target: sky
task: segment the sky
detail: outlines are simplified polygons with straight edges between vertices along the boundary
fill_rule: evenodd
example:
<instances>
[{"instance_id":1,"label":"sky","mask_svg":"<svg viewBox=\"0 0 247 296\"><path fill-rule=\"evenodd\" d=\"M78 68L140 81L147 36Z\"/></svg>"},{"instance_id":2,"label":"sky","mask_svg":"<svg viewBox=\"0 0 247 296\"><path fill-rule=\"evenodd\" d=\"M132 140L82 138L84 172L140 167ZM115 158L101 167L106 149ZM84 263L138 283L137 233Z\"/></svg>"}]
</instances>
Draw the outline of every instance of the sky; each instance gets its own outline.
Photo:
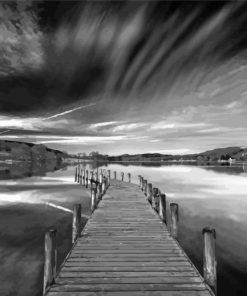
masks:
<instances>
[{"instance_id":1,"label":"sky","mask_svg":"<svg viewBox=\"0 0 247 296\"><path fill-rule=\"evenodd\" d=\"M99 1L0 1L0 140L22 141L43 144L49 147L72 153L96 151L112 155L153 152L168 154L186 154L200 152L211 149L230 146L247 147L247 122L246 118L247 106L247 62L246 58L247 38L246 26L247 22L246 3L238 1L229 2L223 1L163 1L159 2L125 1L121 2Z\"/></svg>"}]
</instances>

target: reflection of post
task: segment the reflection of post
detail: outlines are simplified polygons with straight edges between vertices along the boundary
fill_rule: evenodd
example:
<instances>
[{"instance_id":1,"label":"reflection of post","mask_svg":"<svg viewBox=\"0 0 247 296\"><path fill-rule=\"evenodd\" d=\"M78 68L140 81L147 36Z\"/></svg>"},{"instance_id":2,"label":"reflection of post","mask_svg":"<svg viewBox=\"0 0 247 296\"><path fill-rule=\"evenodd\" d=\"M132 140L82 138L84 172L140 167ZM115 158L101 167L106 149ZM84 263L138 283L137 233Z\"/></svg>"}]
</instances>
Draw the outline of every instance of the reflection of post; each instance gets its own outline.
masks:
<instances>
[{"instance_id":1,"label":"reflection of post","mask_svg":"<svg viewBox=\"0 0 247 296\"><path fill-rule=\"evenodd\" d=\"M173 236L176 240L178 237L178 208L179 208L177 203L170 203L171 220L171 232L172 238Z\"/></svg>"},{"instance_id":2,"label":"reflection of post","mask_svg":"<svg viewBox=\"0 0 247 296\"><path fill-rule=\"evenodd\" d=\"M73 213L73 217L72 234L72 243L74 243L78 237L80 233L81 221L81 205L79 204L75 204L74 206Z\"/></svg>"},{"instance_id":3,"label":"reflection of post","mask_svg":"<svg viewBox=\"0 0 247 296\"><path fill-rule=\"evenodd\" d=\"M43 295L45 295L47 290L51 285L55 283L56 270L57 258L56 234L57 230L51 229L46 233L45 238L45 253L44 274L44 278Z\"/></svg>"},{"instance_id":4,"label":"reflection of post","mask_svg":"<svg viewBox=\"0 0 247 296\"><path fill-rule=\"evenodd\" d=\"M204 242L203 259L203 272L205 281L213 290L216 296L217 294L217 266L215 244L216 237L216 233L215 229L207 227L203 229Z\"/></svg>"}]
</instances>

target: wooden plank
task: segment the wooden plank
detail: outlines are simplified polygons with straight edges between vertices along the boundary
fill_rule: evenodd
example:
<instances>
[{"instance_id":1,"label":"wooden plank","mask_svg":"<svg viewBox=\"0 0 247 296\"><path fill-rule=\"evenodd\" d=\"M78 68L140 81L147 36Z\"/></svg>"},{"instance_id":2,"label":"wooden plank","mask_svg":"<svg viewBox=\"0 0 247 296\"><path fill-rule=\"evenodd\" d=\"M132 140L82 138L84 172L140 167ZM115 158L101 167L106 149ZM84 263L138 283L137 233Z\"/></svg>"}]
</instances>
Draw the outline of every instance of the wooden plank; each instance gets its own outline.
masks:
<instances>
[{"instance_id":1,"label":"wooden plank","mask_svg":"<svg viewBox=\"0 0 247 296\"><path fill-rule=\"evenodd\" d=\"M104 292L103 296L210 296L211 294L207 291L200 291L190 290L184 291L179 291L133 291L121 292L117 291L111 292ZM53 291L49 292L49 296L102 296L102 292L76 292L78 291L70 292L52 292Z\"/></svg>"},{"instance_id":2,"label":"wooden plank","mask_svg":"<svg viewBox=\"0 0 247 296\"><path fill-rule=\"evenodd\" d=\"M71 272L74 271L79 271L84 272L89 271L87 272L102 271L119 271L117 272L124 271L136 272L143 271L147 272L150 271L193 271L193 269L189 264L187 265L182 264L178 266L168 265L160 267L150 267L152 266L146 267L142 267L144 266L138 267L129 266L125 267L124 266L118 267L119 266L111 267L107 266L101 267L89 267L91 266L83 267L77 267L79 266L71 267L63 267L63 271Z\"/></svg>"},{"instance_id":3,"label":"wooden plank","mask_svg":"<svg viewBox=\"0 0 247 296\"><path fill-rule=\"evenodd\" d=\"M156 291L156 290L160 291L164 291L191 290L206 290L206 286L202 283L177 284L176 283L166 284L147 284L143 283L139 284L121 284L116 284L66 284L62 285L62 284L57 285L55 284L51 287L50 291L66 291L70 292L75 291L117 291L117 292L122 291Z\"/></svg>"}]
</instances>

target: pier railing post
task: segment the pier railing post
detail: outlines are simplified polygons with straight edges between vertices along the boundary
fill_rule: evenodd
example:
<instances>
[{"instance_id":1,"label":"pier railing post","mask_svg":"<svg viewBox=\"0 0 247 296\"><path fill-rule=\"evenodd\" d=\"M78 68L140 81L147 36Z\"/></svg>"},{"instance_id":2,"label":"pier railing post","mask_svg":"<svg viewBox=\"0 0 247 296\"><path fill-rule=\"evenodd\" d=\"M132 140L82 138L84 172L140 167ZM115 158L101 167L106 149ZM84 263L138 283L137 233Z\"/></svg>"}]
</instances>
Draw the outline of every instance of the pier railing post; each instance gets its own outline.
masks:
<instances>
[{"instance_id":1,"label":"pier railing post","mask_svg":"<svg viewBox=\"0 0 247 296\"><path fill-rule=\"evenodd\" d=\"M141 175L140 178L140 187L143 192L144 186L144 182L143 184L144 179Z\"/></svg>"},{"instance_id":2,"label":"pier railing post","mask_svg":"<svg viewBox=\"0 0 247 296\"><path fill-rule=\"evenodd\" d=\"M88 175L88 170L86 170L86 188L88 188L88 182L89 184Z\"/></svg>"},{"instance_id":3,"label":"pier railing post","mask_svg":"<svg viewBox=\"0 0 247 296\"><path fill-rule=\"evenodd\" d=\"M75 172L75 182L77 182L77 167L76 165Z\"/></svg>"},{"instance_id":4,"label":"pier railing post","mask_svg":"<svg viewBox=\"0 0 247 296\"><path fill-rule=\"evenodd\" d=\"M79 236L80 235L81 219L81 205L79 204L75 204L73 210L73 215L72 232L72 243L74 243Z\"/></svg>"},{"instance_id":5,"label":"pier railing post","mask_svg":"<svg viewBox=\"0 0 247 296\"><path fill-rule=\"evenodd\" d=\"M158 211L159 213L159 189L155 187L153 187L153 201L152 205L153 203L153 207L157 213Z\"/></svg>"},{"instance_id":6,"label":"pier railing post","mask_svg":"<svg viewBox=\"0 0 247 296\"><path fill-rule=\"evenodd\" d=\"M177 239L178 237L178 228L179 212L179 207L177 203L170 203L171 220L171 234L173 238Z\"/></svg>"},{"instance_id":7,"label":"pier railing post","mask_svg":"<svg viewBox=\"0 0 247 296\"><path fill-rule=\"evenodd\" d=\"M106 192L106 181L104 177L102 185L102 194L103 196Z\"/></svg>"},{"instance_id":8,"label":"pier railing post","mask_svg":"<svg viewBox=\"0 0 247 296\"><path fill-rule=\"evenodd\" d=\"M99 177L99 183L102 184L103 182L103 178L102 169Z\"/></svg>"},{"instance_id":9,"label":"pier railing post","mask_svg":"<svg viewBox=\"0 0 247 296\"><path fill-rule=\"evenodd\" d=\"M118 172L114 171L114 178L116 181L117 177L117 173Z\"/></svg>"},{"instance_id":10,"label":"pier railing post","mask_svg":"<svg viewBox=\"0 0 247 296\"><path fill-rule=\"evenodd\" d=\"M82 174L82 186L85 186L85 169L83 169Z\"/></svg>"},{"instance_id":11,"label":"pier railing post","mask_svg":"<svg viewBox=\"0 0 247 296\"><path fill-rule=\"evenodd\" d=\"M128 178L128 182L131 183L131 174L129 173L127 174Z\"/></svg>"},{"instance_id":12,"label":"pier railing post","mask_svg":"<svg viewBox=\"0 0 247 296\"><path fill-rule=\"evenodd\" d=\"M143 188L144 186L143 191L145 196L147 196L147 180L143 180Z\"/></svg>"},{"instance_id":13,"label":"pier railing post","mask_svg":"<svg viewBox=\"0 0 247 296\"><path fill-rule=\"evenodd\" d=\"M97 188L97 201L101 200L102 198L102 184L98 183Z\"/></svg>"},{"instance_id":14,"label":"pier railing post","mask_svg":"<svg viewBox=\"0 0 247 296\"><path fill-rule=\"evenodd\" d=\"M45 252L44 273L43 294L44 295L45 295L47 290L51 285L55 283L56 270L57 258L56 234L57 231L55 229L51 229L46 233L45 238Z\"/></svg>"},{"instance_id":15,"label":"pier railing post","mask_svg":"<svg viewBox=\"0 0 247 296\"><path fill-rule=\"evenodd\" d=\"M94 181L93 175L93 171L91 171L90 174L90 187L93 188L93 179Z\"/></svg>"},{"instance_id":16,"label":"pier railing post","mask_svg":"<svg viewBox=\"0 0 247 296\"><path fill-rule=\"evenodd\" d=\"M107 175L110 179L111 177L111 171L109 170L107 170Z\"/></svg>"},{"instance_id":17,"label":"pier railing post","mask_svg":"<svg viewBox=\"0 0 247 296\"><path fill-rule=\"evenodd\" d=\"M153 184L149 183L147 185L147 198L150 204L152 205L152 185Z\"/></svg>"},{"instance_id":18,"label":"pier railing post","mask_svg":"<svg viewBox=\"0 0 247 296\"><path fill-rule=\"evenodd\" d=\"M216 233L215 229L207 227L205 227L202 232L203 234L204 239L203 258L203 273L205 281L213 290L215 294L216 296L217 294L217 271L216 250L215 245L216 237Z\"/></svg>"},{"instance_id":19,"label":"pier railing post","mask_svg":"<svg viewBox=\"0 0 247 296\"><path fill-rule=\"evenodd\" d=\"M166 222L166 195L164 194L160 194L159 197L159 215L161 219L165 224Z\"/></svg>"},{"instance_id":20,"label":"pier railing post","mask_svg":"<svg viewBox=\"0 0 247 296\"><path fill-rule=\"evenodd\" d=\"M121 172L121 180L124 181L124 172Z\"/></svg>"},{"instance_id":21,"label":"pier railing post","mask_svg":"<svg viewBox=\"0 0 247 296\"><path fill-rule=\"evenodd\" d=\"M80 167L78 164L77 175L77 183L80 183Z\"/></svg>"},{"instance_id":22,"label":"pier railing post","mask_svg":"<svg viewBox=\"0 0 247 296\"><path fill-rule=\"evenodd\" d=\"M96 190L95 188L91 188L91 210L92 212L96 209L97 205L96 196Z\"/></svg>"},{"instance_id":23,"label":"pier railing post","mask_svg":"<svg viewBox=\"0 0 247 296\"><path fill-rule=\"evenodd\" d=\"M82 185L82 168L80 168L80 185Z\"/></svg>"},{"instance_id":24,"label":"pier railing post","mask_svg":"<svg viewBox=\"0 0 247 296\"><path fill-rule=\"evenodd\" d=\"M138 179L139 183L138 186L141 187L141 177L142 176L138 175Z\"/></svg>"}]
</instances>

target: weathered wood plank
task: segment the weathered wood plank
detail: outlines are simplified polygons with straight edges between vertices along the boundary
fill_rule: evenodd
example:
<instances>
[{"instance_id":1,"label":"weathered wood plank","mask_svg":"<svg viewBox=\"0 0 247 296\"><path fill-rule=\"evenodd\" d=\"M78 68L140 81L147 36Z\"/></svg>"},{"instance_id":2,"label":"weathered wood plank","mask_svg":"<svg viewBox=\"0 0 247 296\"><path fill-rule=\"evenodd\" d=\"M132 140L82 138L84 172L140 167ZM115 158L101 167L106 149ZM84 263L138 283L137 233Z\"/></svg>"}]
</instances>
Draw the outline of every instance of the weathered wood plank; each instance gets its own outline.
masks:
<instances>
[{"instance_id":1,"label":"weathered wood plank","mask_svg":"<svg viewBox=\"0 0 247 296\"><path fill-rule=\"evenodd\" d=\"M104 294L101 293L103 292L75 292L77 291L71 292L49 292L49 296L103 296L101 295L108 296L210 296L211 294L207 291L196 291L192 290L184 291L180 290L182 291L134 291L120 292L116 291L112 292L104 292Z\"/></svg>"}]
</instances>

